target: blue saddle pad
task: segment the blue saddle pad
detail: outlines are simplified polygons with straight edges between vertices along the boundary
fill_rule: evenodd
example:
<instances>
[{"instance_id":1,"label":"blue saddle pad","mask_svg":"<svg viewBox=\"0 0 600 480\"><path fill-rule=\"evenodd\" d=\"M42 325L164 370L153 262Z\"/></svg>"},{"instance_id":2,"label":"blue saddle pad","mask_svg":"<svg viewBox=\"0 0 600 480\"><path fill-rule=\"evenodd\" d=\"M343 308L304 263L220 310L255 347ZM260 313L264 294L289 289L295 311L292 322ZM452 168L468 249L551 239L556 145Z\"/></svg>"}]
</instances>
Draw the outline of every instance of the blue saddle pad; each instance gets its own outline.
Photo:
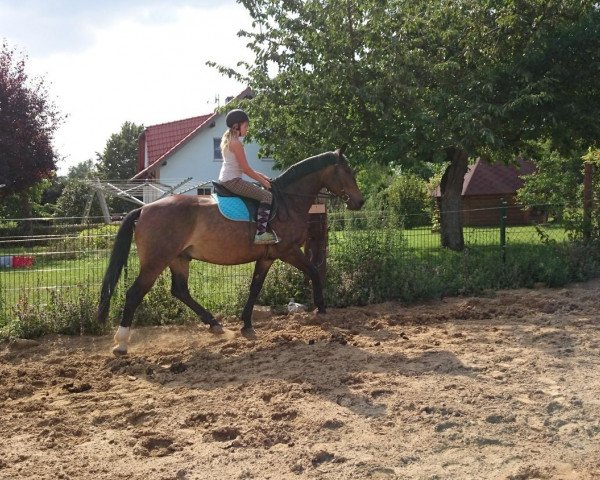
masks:
<instances>
[{"instance_id":1,"label":"blue saddle pad","mask_svg":"<svg viewBox=\"0 0 600 480\"><path fill-rule=\"evenodd\" d=\"M234 221L246 221L244 222L254 221L244 201L239 197L225 197L214 194L212 194L212 198L216 201L222 215L228 219Z\"/></svg>"}]
</instances>

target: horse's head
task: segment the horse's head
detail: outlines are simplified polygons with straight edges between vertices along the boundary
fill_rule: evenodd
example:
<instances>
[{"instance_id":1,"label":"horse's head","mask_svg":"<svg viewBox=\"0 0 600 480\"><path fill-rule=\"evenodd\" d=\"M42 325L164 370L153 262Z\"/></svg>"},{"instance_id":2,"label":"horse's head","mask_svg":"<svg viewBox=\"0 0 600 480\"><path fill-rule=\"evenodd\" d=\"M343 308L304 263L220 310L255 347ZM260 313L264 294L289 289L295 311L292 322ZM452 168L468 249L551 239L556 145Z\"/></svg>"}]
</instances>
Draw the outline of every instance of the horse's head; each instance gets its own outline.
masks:
<instances>
[{"instance_id":1,"label":"horse's head","mask_svg":"<svg viewBox=\"0 0 600 480\"><path fill-rule=\"evenodd\" d=\"M327 169L323 178L323 184L329 191L339 197L345 202L348 209L353 210L360 210L364 203L363 196L357 185L354 172L348 163L344 155L346 144L334 152L338 158L336 162L331 167Z\"/></svg>"}]
</instances>

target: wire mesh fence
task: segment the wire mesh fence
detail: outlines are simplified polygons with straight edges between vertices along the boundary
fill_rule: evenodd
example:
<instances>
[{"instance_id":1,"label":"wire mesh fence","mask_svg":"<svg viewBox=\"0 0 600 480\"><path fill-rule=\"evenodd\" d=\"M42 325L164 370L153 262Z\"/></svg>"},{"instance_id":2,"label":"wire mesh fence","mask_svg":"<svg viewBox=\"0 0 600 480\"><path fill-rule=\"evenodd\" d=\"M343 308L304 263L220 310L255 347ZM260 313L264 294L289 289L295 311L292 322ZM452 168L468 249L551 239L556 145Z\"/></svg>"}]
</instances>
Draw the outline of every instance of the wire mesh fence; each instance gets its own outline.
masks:
<instances>
[{"instance_id":1,"label":"wire mesh fence","mask_svg":"<svg viewBox=\"0 0 600 480\"><path fill-rule=\"evenodd\" d=\"M18 219L0 220L0 317L10 315L15 306L24 301L31 305L43 306L57 296L75 301L83 289L99 293L103 276L107 267L118 224L106 225L97 216L88 219L78 218ZM227 313L238 304L241 291L247 291L253 265L225 266L214 265L193 261L190 272L190 289L208 308ZM117 296L122 295L134 279L140 269L134 242L128 261L118 286ZM165 272L159 282L169 281Z\"/></svg>"},{"instance_id":2,"label":"wire mesh fence","mask_svg":"<svg viewBox=\"0 0 600 480\"><path fill-rule=\"evenodd\" d=\"M475 266L484 261L487 269L497 269L496 282L488 287L504 286L514 262L535 262L550 255L557 256L556 247L570 242L566 229L558 221L551 224L502 225L502 211L500 207L493 213L498 220L496 225L463 227L466 252L458 253L443 249L439 227L432 223L431 214L409 220L394 218L385 212L361 211L356 213L334 209L328 216L328 249L327 253L328 281L327 299L330 304L364 303L397 298L409 299L428 295L416 288L449 290L459 276L464 286L465 276L473 273ZM105 225L100 218L71 218L56 218L0 220L0 318L8 318L22 301L42 308L57 297L75 301L84 289L98 296L103 275L107 266L118 224ZM221 266L192 261L190 276L190 291L203 305L214 312L233 313L247 297L253 265ZM139 266L134 243L117 295L122 295L135 278ZM159 281L171 286L168 272ZM469 278L468 282L478 282L477 278ZM290 298L298 293L286 292ZM376 283L381 284L375 294Z\"/></svg>"}]
</instances>

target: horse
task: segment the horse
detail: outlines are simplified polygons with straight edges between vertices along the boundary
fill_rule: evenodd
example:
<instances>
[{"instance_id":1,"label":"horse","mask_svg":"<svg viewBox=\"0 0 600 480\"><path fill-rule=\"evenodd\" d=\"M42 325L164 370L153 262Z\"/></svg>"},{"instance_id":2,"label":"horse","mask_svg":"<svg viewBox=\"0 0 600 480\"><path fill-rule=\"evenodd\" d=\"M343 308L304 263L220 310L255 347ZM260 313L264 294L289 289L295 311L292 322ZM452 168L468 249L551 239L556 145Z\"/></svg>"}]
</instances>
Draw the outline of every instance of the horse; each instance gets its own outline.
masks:
<instances>
[{"instance_id":1,"label":"horse","mask_svg":"<svg viewBox=\"0 0 600 480\"><path fill-rule=\"evenodd\" d=\"M336 150L305 159L291 166L271 182L277 212L269 223L280 239L279 243L268 245L257 245L252 242L256 228L254 222L233 221L222 216L213 198L187 195L172 195L131 211L124 218L118 231L102 285L97 315L98 321L104 323L108 317L111 298L128 257L134 232L140 267L139 274L126 293L124 309L114 339L116 344L113 349L114 355L126 355L134 313L161 273L168 267L171 272L171 293L189 307L213 333L224 333L223 327L212 314L192 298L188 287L189 265L192 259L223 265L233 265L255 262L248 298L241 315L243 326L240 333L247 338L256 338L251 319L254 305L270 267L277 258L295 267L308 276L312 285L313 302L317 313L326 313L321 281L317 268L300 249L306 239L310 208L320 191L324 188L344 201L349 210L359 210L365 202L356 182L355 175L344 155L345 146Z\"/></svg>"}]
</instances>

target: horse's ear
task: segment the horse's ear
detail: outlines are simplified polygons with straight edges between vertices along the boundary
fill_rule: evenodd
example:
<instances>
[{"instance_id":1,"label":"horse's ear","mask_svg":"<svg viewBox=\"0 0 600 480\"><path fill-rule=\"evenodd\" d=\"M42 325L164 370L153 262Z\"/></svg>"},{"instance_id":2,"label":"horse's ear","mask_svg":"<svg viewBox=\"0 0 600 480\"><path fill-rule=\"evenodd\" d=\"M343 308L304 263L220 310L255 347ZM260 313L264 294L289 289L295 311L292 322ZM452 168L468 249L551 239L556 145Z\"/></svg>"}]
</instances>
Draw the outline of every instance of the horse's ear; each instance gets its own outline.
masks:
<instances>
[{"instance_id":1,"label":"horse's ear","mask_svg":"<svg viewBox=\"0 0 600 480\"><path fill-rule=\"evenodd\" d=\"M344 153L348 146L348 144L343 144L337 151L340 156L344 155Z\"/></svg>"}]
</instances>

